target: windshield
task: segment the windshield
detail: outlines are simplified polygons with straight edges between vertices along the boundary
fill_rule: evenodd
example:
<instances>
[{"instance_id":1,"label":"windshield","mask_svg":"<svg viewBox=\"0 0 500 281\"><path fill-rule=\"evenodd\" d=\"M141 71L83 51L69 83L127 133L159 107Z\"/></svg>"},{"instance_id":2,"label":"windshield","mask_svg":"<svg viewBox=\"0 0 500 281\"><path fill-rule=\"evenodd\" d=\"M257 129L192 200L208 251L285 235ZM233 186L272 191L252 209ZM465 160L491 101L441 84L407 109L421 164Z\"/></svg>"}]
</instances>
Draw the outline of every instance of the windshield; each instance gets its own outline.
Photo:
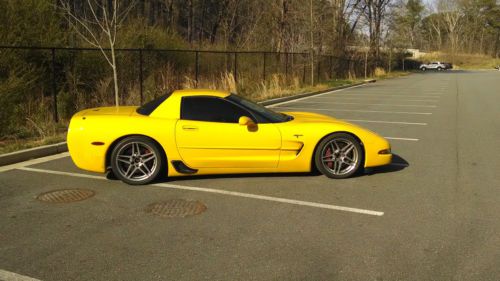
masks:
<instances>
[{"instance_id":1,"label":"windshield","mask_svg":"<svg viewBox=\"0 0 500 281\"><path fill-rule=\"evenodd\" d=\"M279 123L288 121L293 120L293 117L285 114L276 112L269 109L263 106L233 94L231 94L227 99L245 108L250 111L263 117L269 122L274 123Z\"/></svg>"}]
</instances>

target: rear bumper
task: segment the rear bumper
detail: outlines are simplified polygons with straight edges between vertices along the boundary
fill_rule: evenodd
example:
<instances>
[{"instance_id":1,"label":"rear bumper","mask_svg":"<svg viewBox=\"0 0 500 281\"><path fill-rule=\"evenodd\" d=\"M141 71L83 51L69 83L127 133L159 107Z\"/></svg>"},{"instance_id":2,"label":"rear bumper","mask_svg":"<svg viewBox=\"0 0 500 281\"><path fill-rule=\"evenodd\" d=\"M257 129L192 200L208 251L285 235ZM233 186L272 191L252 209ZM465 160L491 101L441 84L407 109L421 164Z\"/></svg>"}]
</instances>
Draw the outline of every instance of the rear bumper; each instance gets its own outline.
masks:
<instances>
[{"instance_id":1,"label":"rear bumper","mask_svg":"<svg viewBox=\"0 0 500 281\"><path fill-rule=\"evenodd\" d=\"M91 144L92 140L91 135L85 128L81 122L82 122L81 112L72 118L68 129L67 140L68 150L72 160L77 167L84 170L103 173L105 172L104 161L106 153L106 150L109 144L102 146L96 146Z\"/></svg>"}]
</instances>

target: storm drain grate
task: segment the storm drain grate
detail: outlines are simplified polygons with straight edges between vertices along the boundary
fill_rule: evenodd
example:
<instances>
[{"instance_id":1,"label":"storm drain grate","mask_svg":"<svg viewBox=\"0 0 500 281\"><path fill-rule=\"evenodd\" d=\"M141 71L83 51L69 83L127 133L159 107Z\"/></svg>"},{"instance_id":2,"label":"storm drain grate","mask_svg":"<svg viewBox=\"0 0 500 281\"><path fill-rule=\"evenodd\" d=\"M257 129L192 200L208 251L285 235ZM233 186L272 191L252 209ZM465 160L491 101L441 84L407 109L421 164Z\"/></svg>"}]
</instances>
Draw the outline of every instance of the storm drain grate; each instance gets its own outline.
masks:
<instances>
[{"instance_id":1,"label":"storm drain grate","mask_svg":"<svg viewBox=\"0 0 500 281\"><path fill-rule=\"evenodd\" d=\"M52 203L68 203L80 201L87 199L95 195L95 191L84 189L65 189L63 190L56 190L43 193L37 196L36 199L40 201Z\"/></svg>"},{"instance_id":2,"label":"storm drain grate","mask_svg":"<svg viewBox=\"0 0 500 281\"><path fill-rule=\"evenodd\" d=\"M205 211L207 208L204 204L198 201L191 201L180 199L176 199L163 202L159 202L151 204L146 208L146 212L154 214L163 217L169 218L182 217L186 217L190 216L197 215Z\"/></svg>"}]
</instances>

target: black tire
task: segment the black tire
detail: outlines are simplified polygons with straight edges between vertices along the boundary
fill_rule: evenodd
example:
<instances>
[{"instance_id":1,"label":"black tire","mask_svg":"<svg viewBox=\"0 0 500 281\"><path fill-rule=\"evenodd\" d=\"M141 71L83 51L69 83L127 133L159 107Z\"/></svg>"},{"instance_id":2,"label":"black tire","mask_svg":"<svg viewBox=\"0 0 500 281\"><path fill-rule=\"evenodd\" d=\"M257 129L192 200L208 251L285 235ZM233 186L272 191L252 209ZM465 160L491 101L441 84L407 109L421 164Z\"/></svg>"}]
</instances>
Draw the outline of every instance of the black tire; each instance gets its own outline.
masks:
<instances>
[{"instance_id":1,"label":"black tire","mask_svg":"<svg viewBox=\"0 0 500 281\"><path fill-rule=\"evenodd\" d=\"M121 140L113 149L110 160L113 173L117 178L130 185L142 185L150 183L158 178L159 174L164 171L166 160L163 155L161 148L152 140L146 137L140 136L132 136Z\"/></svg>"},{"instance_id":2,"label":"black tire","mask_svg":"<svg viewBox=\"0 0 500 281\"><path fill-rule=\"evenodd\" d=\"M364 153L361 145L359 141L351 135L344 133L333 133L322 140L317 147L314 155L314 159L316 167L321 173L330 178L341 179L350 177L359 172L364 160ZM352 149L348 144L352 144Z\"/></svg>"},{"instance_id":3,"label":"black tire","mask_svg":"<svg viewBox=\"0 0 500 281\"><path fill-rule=\"evenodd\" d=\"M444 69L440 67L437 68L438 71L442 71Z\"/></svg>"},{"instance_id":4,"label":"black tire","mask_svg":"<svg viewBox=\"0 0 500 281\"><path fill-rule=\"evenodd\" d=\"M427 69L426 67L422 67L421 70L425 72Z\"/></svg>"}]
</instances>

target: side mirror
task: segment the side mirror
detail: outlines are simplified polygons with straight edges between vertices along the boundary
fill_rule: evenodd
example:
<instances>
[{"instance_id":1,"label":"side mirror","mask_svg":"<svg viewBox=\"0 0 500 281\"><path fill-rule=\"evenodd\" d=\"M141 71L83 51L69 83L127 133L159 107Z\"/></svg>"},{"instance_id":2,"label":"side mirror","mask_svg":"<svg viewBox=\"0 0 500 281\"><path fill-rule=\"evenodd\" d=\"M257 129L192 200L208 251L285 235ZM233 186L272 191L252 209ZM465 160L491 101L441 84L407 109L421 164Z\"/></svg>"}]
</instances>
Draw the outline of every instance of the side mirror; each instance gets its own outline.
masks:
<instances>
[{"instance_id":1,"label":"side mirror","mask_svg":"<svg viewBox=\"0 0 500 281\"><path fill-rule=\"evenodd\" d=\"M246 126L253 126L255 125L254 121L250 118L246 116L241 116L238 121L239 125Z\"/></svg>"}]
</instances>

